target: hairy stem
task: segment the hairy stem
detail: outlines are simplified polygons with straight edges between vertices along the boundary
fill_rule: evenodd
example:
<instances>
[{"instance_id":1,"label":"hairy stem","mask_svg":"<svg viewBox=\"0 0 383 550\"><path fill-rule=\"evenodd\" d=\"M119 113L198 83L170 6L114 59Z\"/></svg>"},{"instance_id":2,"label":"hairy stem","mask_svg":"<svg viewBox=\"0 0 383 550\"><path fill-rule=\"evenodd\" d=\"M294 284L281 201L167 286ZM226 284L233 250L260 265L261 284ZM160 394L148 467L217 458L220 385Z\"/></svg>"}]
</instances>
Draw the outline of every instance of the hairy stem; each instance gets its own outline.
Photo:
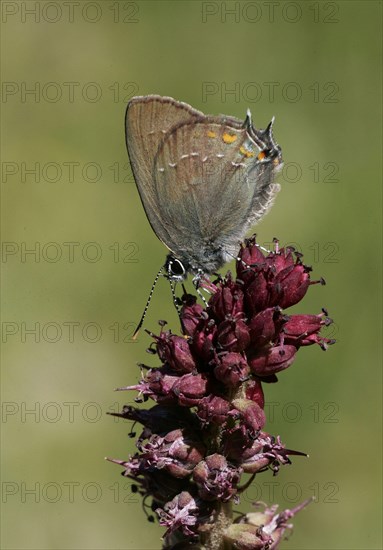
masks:
<instances>
[{"instance_id":1,"label":"hairy stem","mask_svg":"<svg viewBox=\"0 0 383 550\"><path fill-rule=\"evenodd\" d=\"M232 522L232 501L227 503L219 503L217 510L217 514L212 529L207 533L206 538L204 542L204 547L207 550L227 550L228 547L224 540L223 535L226 529Z\"/></svg>"}]
</instances>

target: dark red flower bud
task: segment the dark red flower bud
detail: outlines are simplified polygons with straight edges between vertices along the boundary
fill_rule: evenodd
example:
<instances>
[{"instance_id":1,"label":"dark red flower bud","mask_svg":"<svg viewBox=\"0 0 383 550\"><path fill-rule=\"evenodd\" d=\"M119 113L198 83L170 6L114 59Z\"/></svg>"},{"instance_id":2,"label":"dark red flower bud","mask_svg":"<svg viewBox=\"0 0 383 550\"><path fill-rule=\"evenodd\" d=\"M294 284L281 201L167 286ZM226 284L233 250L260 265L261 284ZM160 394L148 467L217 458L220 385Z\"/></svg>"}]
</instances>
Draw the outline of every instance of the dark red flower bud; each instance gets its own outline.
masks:
<instances>
[{"instance_id":1,"label":"dark red flower bud","mask_svg":"<svg viewBox=\"0 0 383 550\"><path fill-rule=\"evenodd\" d=\"M277 305L283 309L285 309L294 305L302 299L306 293L310 284L310 278L309 276L310 268L300 263L299 258L294 266L289 266L279 272L276 276L270 288L270 305Z\"/></svg>"},{"instance_id":2,"label":"dark red flower bud","mask_svg":"<svg viewBox=\"0 0 383 550\"><path fill-rule=\"evenodd\" d=\"M227 278L221 286L217 288L217 290L209 300L209 314L221 322L228 317L234 318L233 317L238 316L243 313L243 293L239 285L233 282L231 278Z\"/></svg>"},{"instance_id":3,"label":"dark red flower bud","mask_svg":"<svg viewBox=\"0 0 383 550\"><path fill-rule=\"evenodd\" d=\"M277 248L275 252L274 251L269 253L266 259L266 263L269 268L271 268L275 277L283 271L287 269L293 268L295 262L293 254L294 250L291 246L286 248Z\"/></svg>"},{"instance_id":4,"label":"dark red flower bud","mask_svg":"<svg viewBox=\"0 0 383 550\"><path fill-rule=\"evenodd\" d=\"M249 367L245 358L239 353L229 352L216 357L214 372L215 377L227 386L235 387L240 383L245 380L249 373Z\"/></svg>"},{"instance_id":5,"label":"dark red flower bud","mask_svg":"<svg viewBox=\"0 0 383 550\"><path fill-rule=\"evenodd\" d=\"M240 479L241 469L233 466L228 463L225 457L219 454L212 454L198 464L193 471L193 478L197 485L200 497L205 500L219 500L225 503L232 498L237 492L237 485Z\"/></svg>"},{"instance_id":6,"label":"dark red flower bud","mask_svg":"<svg viewBox=\"0 0 383 550\"><path fill-rule=\"evenodd\" d=\"M200 400L198 404L197 417L204 423L202 424L209 423L221 425L227 422L227 416L230 410L231 406L229 402L222 398L217 396L209 396Z\"/></svg>"},{"instance_id":7,"label":"dark red flower bud","mask_svg":"<svg viewBox=\"0 0 383 550\"><path fill-rule=\"evenodd\" d=\"M196 303L196 297L191 295L185 295L183 298L184 304L181 310L180 316L185 333L189 336L193 336L195 332L201 321L203 321L206 315L204 312L204 309L200 304Z\"/></svg>"},{"instance_id":8,"label":"dark red flower bud","mask_svg":"<svg viewBox=\"0 0 383 550\"><path fill-rule=\"evenodd\" d=\"M168 363L173 370L178 373L192 373L196 368L196 363L191 352L188 339L184 337L175 335L168 332L162 332L159 337L156 338L157 350L159 357L164 363Z\"/></svg>"},{"instance_id":9,"label":"dark red flower bud","mask_svg":"<svg viewBox=\"0 0 383 550\"><path fill-rule=\"evenodd\" d=\"M179 381L179 377L166 375L161 379L161 383L153 385L150 386L154 394L150 397L159 403L169 405L178 403L178 396L173 394L173 388L175 384Z\"/></svg>"},{"instance_id":10,"label":"dark red flower bud","mask_svg":"<svg viewBox=\"0 0 383 550\"><path fill-rule=\"evenodd\" d=\"M168 366L163 367L154 369L150 369L145 378L141 380L138 384L122 388L118 388L118 390L136 390L143 396L146 398L150 397L156 401L163 403L176 403L174 396L171 393L172 387L179 377L167 374L170 370Z\"/></svg>"},{"instance_id":11,"label":"dark red flower bud","mask_svg":"<svg viewBox=\"0 0 383 550\"><path fill-rule=\"evenodd\" d=\"M257 473L266 469L274 459L267 456L267 455L261 452L263 448L262 443L256 440L250 448L247 448L245 452L240 453L238 451L228 455L228 458L238 463L242 466L244 473Z\"/></svg>"},{"instance_id":12,"label":"dark red flower bud","mask_svg":"<svg viewBox=\"0 0 383 550\"><path fill-rule=\"evenodd\" d=\"M213 344L217 330L217 326L213 320L205 320L197 330L195 331L190 344L192 350L195 355L199 357L204 361L209 361L212 357L214 348Z\"/></svg>"},{"instance_id":13,"label":"dark red flower bud","mask_svg":"<svg viewBox=\"0 0 383 550\"><path fill-rule=\"evenodd\" d=\"M267 308L268 307L269 297L268 285L265 273L263 271L259 271L258 273L253 276L252 281L247 287L245 291L245 302L247 310L252 318L256 313Z\"/></svg>"},{"instance_id":14,"label":"dark red flower bud","mask_svg":"<svg viewBox=\"0 0 383 550\"><path fill-rule=\"evenodd\" d=\"M297 347L310 345L316 343L322 346L326 343L332 343L332 341L321 337L318 334L323 326L328 326L333 322L323 313L318 315L294 315L290 316L288 321L284 326L283 331L285 335L284 342L288 344L292 344Z\"/></svg>"},{"instance_id":15,"label":"dark red flower bud","mask_svg":"<svg viewBox=\"0 0 383 550\"><path fill-rule=\"evenodd\" d=\"M264 395L261 382L257 380L249 380L246 385L246 395L245 393L246 398L257 403L264 410Z\"/></svg>"},{"instance_id":16,"label":"dark red flower bud","mask_svg":"<svg viewBox=\"0 0 383 550\"><path fill-rule=\"evenodd\" d=\"M266 468L270 468L276 474L279 470L281 465L291 464L288 454L293 454L306 456L305 454L295 451L291 451L285 448L279 437L275 438L262 431L254 441L249 438L245 438L244 432L237 429L228 436L225 448L227 458L241 465L245 473L256 473L262 471Z\"/></svg>"},{"instance_id":17,"label":"dark red flower bud","mask_svg":"<svg viewBox=\"0 0 383 550\"><path fill-rule=\"evenodd\" d=\"M250 447L254 444L254 438L249 437L248 430L244 424L238 424L233 427L225 430L223 441L223 454L231 461L236 463L240 463L243 453Z\"/></svg>"},{"instance_id":18,"label":"dark red flower bud","mask_svg":"<svg viewBox=\"0 0 383 550\"><path fill-rule=\"evenodd\" d=\"M217 341L219 345L223 350L236 352L240 352L246 349L250 342L250 337L247 325L242 319L228 319L218 324L217 335Z\"/></svg>"},{"instance_id":19,"label":"dark red flower bud","mask_svg":"<svg viewBox=\"0 0 383 550\"><path fill-rule=\"evenodd\" d=\"M186 374L185 376L179 377L173 385L171 391L177 398L180 405L191 407L190 406L197 405L201 398L206 395L207 382L205 377L200 374L192 375L194 374Z\"/></svg>"},{"instance_id":20,"label":"dark red flower bud","mask_svg":"<svg viewBox=\"0 0 383 550\"><path fill-rule=\"evenodd\" d=\"M268 376L284 370L290 366L294 361L297 349L295 346L289 345L278 345L263 351L249 359L248 361L251 371L258 376Z\"/></svg>"},{"instance_id":21,"label":"dark red flower bud","mask_svg":"<svg viewBox=\"0 0 383 550\"><path fill-rule=\"evenodd\" d=\"M245 240L244 246L241 247L239 255L240 260L237 260L236 269L238 278L248 284L252 281L257 273L265 264L265 257L258 245L256 244L255 237Z\"/></svg>"},{"instance_id":22,"label":"dark red flower bud","mask_svg":"<svg viewBox=\"0 0 383 550\"><path fill-rule=\"evenodd\" d=\"M249 329L252 348L261 348L268 344L275 339L277 335L280 331L286 320L282 314L280 308L274 307L272 308L268 308L260 312L253 317L249 323Z\"/></svg>"},{"instance_id":23,"label":"dark red flower bud","mask_svg":"<svg viewBox=\"0 0 383 550\"><path fill-rule=\"evenodd\" d=\"M147 469L155 467L159 469L163 469L176 478L183 478L188 476L194 468L202 459L206 451L201 442L194 440L192 436L185 431L178 429L170 432L163 437L156 435L151 436L147 442L141 446L140 450L142 454L140 458L146 465Z\"/></svg>"},{"instance_id":24,"label":"dark red flower bud","mask_svg":"<svg viewBox=\"0 0 383 550\"><path fill-rule=\"evenodd\" d=\"M247 399L239 398L232 401L233 406L240 412L240 416L244 424L249 428L252 433L255 433L262 429L266 421L264 410L256 403L252 401Z\"/></svg>"}]
</instances>

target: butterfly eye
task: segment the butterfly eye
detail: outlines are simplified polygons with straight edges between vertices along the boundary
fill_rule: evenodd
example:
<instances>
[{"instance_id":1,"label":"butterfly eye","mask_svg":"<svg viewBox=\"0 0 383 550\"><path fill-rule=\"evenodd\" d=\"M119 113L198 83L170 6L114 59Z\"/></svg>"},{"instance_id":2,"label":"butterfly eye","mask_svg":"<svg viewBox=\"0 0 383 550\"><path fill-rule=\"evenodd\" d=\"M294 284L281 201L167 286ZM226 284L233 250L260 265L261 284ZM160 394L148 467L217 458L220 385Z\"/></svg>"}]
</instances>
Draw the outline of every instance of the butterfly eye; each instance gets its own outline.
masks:
<instances>
[{"instance_id":1,"label":"butterfly eye","mask_svg":"<svg viewBox=\"0 0 383 550\"><path fill-rule=\"evenodd\" d=\"M181 261L176 258L172 257L169 257L166 266L169 278L176 280L184 280L186 276L186 270L184 266Z\"/></svg>"}]
</instances>

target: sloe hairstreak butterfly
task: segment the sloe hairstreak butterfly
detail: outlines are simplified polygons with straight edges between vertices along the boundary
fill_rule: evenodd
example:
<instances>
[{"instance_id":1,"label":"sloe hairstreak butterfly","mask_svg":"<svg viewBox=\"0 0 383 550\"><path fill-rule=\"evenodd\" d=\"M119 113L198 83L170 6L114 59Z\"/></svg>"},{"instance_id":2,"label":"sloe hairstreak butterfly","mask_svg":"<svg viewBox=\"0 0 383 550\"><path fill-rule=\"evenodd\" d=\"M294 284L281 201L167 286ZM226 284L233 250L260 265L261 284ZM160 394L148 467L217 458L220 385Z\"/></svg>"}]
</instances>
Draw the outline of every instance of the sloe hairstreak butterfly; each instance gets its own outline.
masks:
<instances>
[{"instance_id":1,"label":"sloe hairstreak butterfly","mask_svg":"<svg viewBox=\"0 0 383 550\"><path fill-rule=\"evenodd\" d=\"M134 178L148 219L155 233L170 251L164 267L170 281L183 281L189 272L197 276L206 273L213 273L228 261L236 257L239 245L249 228L253 225L268 211L279 188L273 181L275 173L282 163L281 150L274 140L272 133L273 119L264 131L253 127L249 109L244 121L225 115L212 116L206 115L187 104L168 97L150 95L134 97L129 101L126 112L126 142Z\"/></svg>"}]
</instances>

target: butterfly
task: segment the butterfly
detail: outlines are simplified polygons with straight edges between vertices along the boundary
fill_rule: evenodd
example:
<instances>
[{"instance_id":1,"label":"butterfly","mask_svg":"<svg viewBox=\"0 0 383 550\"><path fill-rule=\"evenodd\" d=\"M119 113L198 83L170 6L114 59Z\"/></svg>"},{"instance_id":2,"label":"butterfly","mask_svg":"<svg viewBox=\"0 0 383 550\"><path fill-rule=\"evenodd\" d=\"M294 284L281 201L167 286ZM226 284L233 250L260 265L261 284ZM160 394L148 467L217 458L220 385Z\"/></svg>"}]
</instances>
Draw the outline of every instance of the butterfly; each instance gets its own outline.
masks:
<instances>
[{"instance_id":1,"label":"butterfly","mask_svg":"<svg viewBox=\"0 0 383 550\"><path fill-rule=\"evenodd\" d=\"M244 121L230 116L220 115L216 116L206 115L187 104L168 97L150 95L133 97L128 103L126 113L126 143L134 177L147 217L154 232L170 251L165 261L165 269L169 278L176 281L185 279L188 273L212 273L235 257L240 243L249 229L264 216L269 209L280 186L272 182L276 172L282 165L281 149L274 140L272 132L273 119L265 130L258 130L252 125L251 114L249 110Z\"/></svg>"}]
</instances>

